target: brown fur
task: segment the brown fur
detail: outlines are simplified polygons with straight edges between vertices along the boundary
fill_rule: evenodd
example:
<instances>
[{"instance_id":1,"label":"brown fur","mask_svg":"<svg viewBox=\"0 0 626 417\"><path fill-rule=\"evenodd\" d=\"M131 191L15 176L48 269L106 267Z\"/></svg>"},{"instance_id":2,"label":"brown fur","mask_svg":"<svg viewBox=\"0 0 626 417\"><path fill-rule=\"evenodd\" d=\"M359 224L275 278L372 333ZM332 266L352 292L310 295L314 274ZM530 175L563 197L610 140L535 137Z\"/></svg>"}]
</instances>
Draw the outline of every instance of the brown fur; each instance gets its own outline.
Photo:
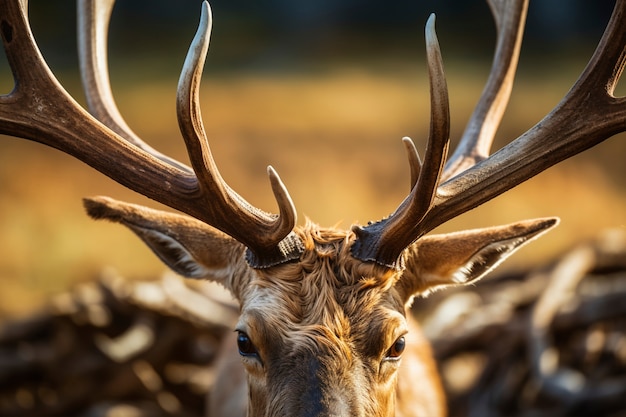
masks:
<instances>
[{"instance_id":1,"label":"brown fur","mask_svg":"<svg viewBox=\"0 0 626 417\"><path fill-rule=\"evenodd\" d=\"M296 231L303 239L307 248L300 261L258 271L252 281L241 287L243 291L236 295L242 306L241 318L238 327L246 332L257 345L264 369L244 358L244 363L249 375L250 397L249 416L275 416L304 415L301 401L303 394L282 381L290 381L300 365L315 361L320 381L321 408L330 415L371 416L395 416L396 403L407 402L411 405L400 405L403 416L436 416L444 414L443 397L434 362L417 326L412 326L410 340L414 341L413 349L398 363L384 360L384 355L397 338L410 329L405 317L405 301L394 287L401 273L370 263L364 263L351 257L348 250L354 239L353 234L320 228L309 223ZM404 386L402 398L395 398L399 366L404 372Z\"/></svg>"},{"instance_id":2,"label":"brown fur","mask_svg":"<svg viewBox=\"0 0 626 417\"><path fill-rule=\"evenodd\" d=\"M405 311L415 297L441 287L475 282L522 245L555 225L556 219L541 219L492 228L423 237L407 248L403 255L406 269L398 270L355 259L349 251L355 240L354 232L320 228L310 222L294 230L304 242L305 250L300 259L266 269L254 269L245 263L243 245L232 238L186 216L162 213L135 205L100 198L89 200L90 213L126 225L145 241L165 263L183 275L215 281L226 286L240 303L241 314L236 329L246 334L256 348L257 355L239 355L233 338L229 338L224 348L217 381L210 400L211 417L252 417L348 417L437 417L445 414L444 397L429 345ZM406 337L407 347L400 360L392 360L386 355L401 335Z\"/></svg>"}]
</instances>

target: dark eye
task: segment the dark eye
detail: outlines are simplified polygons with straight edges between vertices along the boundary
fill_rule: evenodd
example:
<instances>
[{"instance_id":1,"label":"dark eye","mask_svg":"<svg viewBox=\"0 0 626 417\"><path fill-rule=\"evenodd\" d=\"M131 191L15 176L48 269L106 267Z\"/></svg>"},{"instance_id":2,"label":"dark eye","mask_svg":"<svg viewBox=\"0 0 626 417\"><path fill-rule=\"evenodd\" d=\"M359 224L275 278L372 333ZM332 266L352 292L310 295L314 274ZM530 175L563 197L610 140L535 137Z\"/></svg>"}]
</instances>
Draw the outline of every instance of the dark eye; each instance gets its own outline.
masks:
<instances>
[{"instance_id":1,"label":"dark eye","mask_svg":"<svg viewBox=\"0 0 626 417\"><path fill-rule=\"evenodd\" d=\"M387 352L385 358L391 360L396 360L400 358L406 347L405 337L403 336L398 338Z\"/></svg>"},{"instance_id":2,"label":"dark eye","mask_svg":"<svg viewBox=\"0 0 626 417\"><path fill-rule=\"evenodd\" d=\"M241 331L238 331L237 342L238 347L240 355L245 356L254 356L258 355L257 349L252 342L247 334Z\"/></svg>"}]
</instances>

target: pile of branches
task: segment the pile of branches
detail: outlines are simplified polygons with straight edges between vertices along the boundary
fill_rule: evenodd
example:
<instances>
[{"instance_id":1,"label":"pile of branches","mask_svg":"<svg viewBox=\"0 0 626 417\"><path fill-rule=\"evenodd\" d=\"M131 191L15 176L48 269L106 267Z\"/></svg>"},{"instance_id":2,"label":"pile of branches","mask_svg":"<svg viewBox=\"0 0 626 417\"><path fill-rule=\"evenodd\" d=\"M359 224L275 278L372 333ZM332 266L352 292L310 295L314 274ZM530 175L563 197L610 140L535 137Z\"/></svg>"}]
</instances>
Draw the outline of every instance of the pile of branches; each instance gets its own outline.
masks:
<instances>
[{"instance_id":1,"label":"pile of branches","mask_svg":"<svg viewBox=\"0 0 626 417\"><path fill-rule=\"evenodd\" d=\"M430 298L423 308L425 333L431 338L448 394L450 416L486 417L509 416L556 417L563 416L626 416L626 233L621 229L604 233L595 240L578 245L549 266L531 272L484 280L475 287Z\"/></svg>"},{"instance_id":2,"label":"pile of branches","mask_svg":"<svg viewBox=\"0 0 626 417\"><path fill-rule=\"evenodd\" d=\"M96 282L81 285L72 292L56 297L47 310L28 320L4 324L0 331L0 416L155 417L166 416L199 417L204 415L206 394L214 384L214 362L221 340L226 333L231 333L239 311L217 285L195 285L173 275L166 275L160 280L152 282L130 282L108 271Z\"/></svg>"},{"instance_id":3,"label":"pile of branches","mask_svg":"<svg viewBox=\"0 0 626 417\"><path fill-rule=\"evenodd\" d=\"M624 416L626 391L626 233L617 231L576 247L550 265L538 270L485 280L475 287L446 291L416 302L416 314L421 317L440 364L451 416ZM218 286L183 280L170 274L154 282L130 282L108 271L96 282L81 285L73 291L55 298L48 309L29 319L5 323L0 328L0 416L158 417L163 416L197 417L204 416L206 394L215 382L215 360L220 340L232 331L238 310Z\"/></svg>"}]
</instances>

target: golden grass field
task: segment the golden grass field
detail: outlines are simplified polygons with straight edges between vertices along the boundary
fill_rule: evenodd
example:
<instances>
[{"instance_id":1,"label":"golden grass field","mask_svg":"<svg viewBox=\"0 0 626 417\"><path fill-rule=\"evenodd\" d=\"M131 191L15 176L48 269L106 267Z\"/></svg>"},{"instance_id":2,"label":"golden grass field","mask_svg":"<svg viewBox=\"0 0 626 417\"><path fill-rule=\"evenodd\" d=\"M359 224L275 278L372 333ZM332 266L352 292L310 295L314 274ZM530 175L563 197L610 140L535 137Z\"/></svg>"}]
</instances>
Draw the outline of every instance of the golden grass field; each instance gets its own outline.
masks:
<instances>
[{"instance_id":1,"label":"golden grass field","mask_svg":"<svg viewBox=\"0 0 626 417\"><path fill-rule=\"evenodd\" d=\"M409 186L408 166L400 137L411 136L422 150L428 131L428 85L424 71L414 67L372 72L343 67L310 74L236 75L214 75L205 77L202 93L204 119L216 161L228 183L252 203L271 212L275 210L265 168L269 163L277 169L294 199L302 223L305 216L322 225L347 227L352 223L378 219L390 213L405 196ZM94 279L104 267L113 267L128 278L154 278L165 268L131 233L119 226L91 221L83 212L80 197L102 194L155 207L159 206L121 187L85 165L41 144L0 136L0 317L21 315L43 304L50 296L77 283ZM609 227L626 228L626 137L619 136L542 174L502 196L439 228L446 231L505 223L525 218L558 215L563 221L557 229L520 252L501 268L525 267L545 261L579 241ZM174 103L176 78L115 86L118 103L129 124L154 147L186 162L182 140L178 134ZM536 123L564 95L584 63L575 61L567 72L521 75L498 137L498 147ZM453 132L453 140L459 137L486 79L485 68L470 68L460 64L448 66ZM10 89L4 75L3 90Z\"/></svg>"}]
</instances>

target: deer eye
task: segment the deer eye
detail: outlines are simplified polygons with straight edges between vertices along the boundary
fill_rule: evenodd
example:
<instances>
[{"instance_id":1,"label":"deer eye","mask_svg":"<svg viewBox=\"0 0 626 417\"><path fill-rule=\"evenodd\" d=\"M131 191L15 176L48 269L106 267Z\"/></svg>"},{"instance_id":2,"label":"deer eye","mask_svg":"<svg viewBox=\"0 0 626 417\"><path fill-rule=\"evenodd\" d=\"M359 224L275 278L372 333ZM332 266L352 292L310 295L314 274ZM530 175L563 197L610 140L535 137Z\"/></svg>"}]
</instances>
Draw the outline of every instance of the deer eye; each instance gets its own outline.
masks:
<instances>
[{"instance_id":1,"label":"deer eye","mask_svg":"<svg viewBox=\"0 0 626 417\"><path fill-rule=\"evenodd\" d=\"M237 342L239 352L241 356L259 356L256 348L247 334L241 331L238 331Z\"/></svg>"},{"instance_id":2,"label":"deer eye","mask_svg":"<svg viewBox=\"0 0 626 417\"><path fill-rule=\"evenodd\" d=\"M391 347L386 353L385 358L387 360L399 360L406 347L405 337L401 335L394 343Z\"/></svg>"}]
</instances>

